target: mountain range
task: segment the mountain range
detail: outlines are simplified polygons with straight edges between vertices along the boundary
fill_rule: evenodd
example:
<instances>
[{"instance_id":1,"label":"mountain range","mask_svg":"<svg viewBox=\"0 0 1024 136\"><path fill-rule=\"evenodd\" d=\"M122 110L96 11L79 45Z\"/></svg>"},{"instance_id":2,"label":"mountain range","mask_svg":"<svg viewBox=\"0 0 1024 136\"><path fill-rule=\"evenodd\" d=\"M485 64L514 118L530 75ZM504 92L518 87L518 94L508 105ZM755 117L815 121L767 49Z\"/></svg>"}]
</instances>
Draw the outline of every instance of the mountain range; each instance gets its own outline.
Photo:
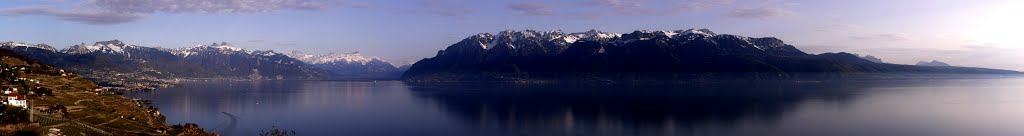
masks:
<instances>
[{"instance_id":1,"label":"mountain range","mask_svg":"<svg viewBox=\"0 0 1024 136\"><path fill-rule=\"evenodd\" d=\"M311 55L307 54L294 58L297 54L285 54L272 51L250 50L235 47L227 43L217 43L180 48L171 48L149 47L127 44L118 40L96 42L92 45L84 44L74 45L60 50L44 44L30 44L10 42L0 43L0 48L11 50L21 55L64 69L68 69L105 85L120 86L142 82L173 82L177 79L228 79L251 80L299 80L345 78L397 78L397 69L389 63L376 59L364 59L360 54L326 55ZM350 58L363 58L356 60L335 57L339 56L346 56ZM362 70L360 71L345 71L347 70ZM369 74L362 74L365 70Z\"/></svg>"},{"instance_id":2,"label":"mountain range","mask_svg":"<svg viewBox=\"0 0 1024 136\"><path fill-rule=\"evenodd\" d=\"M358 52L346 53L332 53L315 55L295 51L287 55L306 63L325 70L332 74L330 77L334 78L349 79L395 79L399 78L404 70L397 67L392 64L375 57L365 57Z\"/></svg>"},{"instance_id":3,"label":"mountain range","mask_svg":"<svg viewBox=\"0 0 1024 136\"><path fill-rule=\"evenodd\" d=\"M534 79L549 80L675 80L714 78L751 78L755 79L826 78L849 77L871 73L948 73L971 74L1016 74L1018 71L964 67L941 67L888 64L872 56L859 57L855 54L841 52L837 53L808 54L776 38L770 37L757 38L726 34L717 34L706 28L668 31L640 30L624 34L619 34L595 30L573 33L527 30L522 31L506 30L496 34L482 33L470 36L438 52L436 56L421 60L413 64L399 67L374 57L366 57L357 52L347 53L313 54L299 52L279 53L272 51L246 50L224 42L180 48L147 47L128 44L118 40L102 41L89 45L84 43L58 50L46 44L30 44L10 42L0 42L0 47L41 62L75 72L106 86L123 86L131 84L176 82L180 79L294 80L345 79L393 79L400 78L411 81L518 81Z\"/></svg>"},{"instance_id":4,"label":"mountain range","mask_svg":"<svg viewBox=\"0 0 1024 136\"><path fill-rule=\"evenodd\" d=\"M566 33L559 31L544 31L526 30L522 31L506 30L496 34L482 33L468 37L438 52L436 56L418 61L401 77L407 81L503 81L544 80L670 80L716 78L786 79L803 78L842 78L874 73L952 73L975 74L1001 74L1020 73L1015 71L980 68L960 67L927 67L908 65L878 63L867 60L850 53L836 53L808 54L776 38L770 37L757 38L726 34L717 34L707 29L690 29L686 30L661 31L640 30L624 34L618 34L593 30L576 33Z\"/></svg>"}]
</instances>

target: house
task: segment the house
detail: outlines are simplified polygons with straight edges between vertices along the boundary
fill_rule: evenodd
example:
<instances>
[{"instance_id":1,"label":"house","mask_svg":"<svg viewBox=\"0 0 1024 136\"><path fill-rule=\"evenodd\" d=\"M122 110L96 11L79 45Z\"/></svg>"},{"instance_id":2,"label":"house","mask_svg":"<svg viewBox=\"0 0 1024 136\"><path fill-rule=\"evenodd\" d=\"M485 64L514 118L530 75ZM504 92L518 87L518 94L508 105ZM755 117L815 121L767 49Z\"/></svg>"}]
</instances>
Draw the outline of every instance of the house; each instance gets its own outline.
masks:
<instances>
[{"instance_id":1,"label":"house","mask_svg":"<svg viewBox=\"0 0 1024 136\"><path fill-rule=\"evenodd\" d=\"M48 131L47 136L61 136L65 135L61 132L61 129L57 128L49 128Z\"/></svg>"},{"instance_id":2,"label":"house","mask_svg":"<svg viewBox=\"0 0 1024 136\"><path fill-rule=\"evenodd\" d=\"M17 88L18 87L10 87L9 89L5 89L4 92L5 97L7 95L11 95L9 94L16 93L18 91Z\"/></svg>"},{"instance_id":3,"label":"house","mask_svg":"<svg viewBox=\"0 0 1024 136\"><path fill-rule=\"evenodd\" d=\"M15 106L20 107L27 107L27 100L25 95L14 94L10 94L12 95L9 95L7 101L7 105Z\"/></svg>"}]
</instances>

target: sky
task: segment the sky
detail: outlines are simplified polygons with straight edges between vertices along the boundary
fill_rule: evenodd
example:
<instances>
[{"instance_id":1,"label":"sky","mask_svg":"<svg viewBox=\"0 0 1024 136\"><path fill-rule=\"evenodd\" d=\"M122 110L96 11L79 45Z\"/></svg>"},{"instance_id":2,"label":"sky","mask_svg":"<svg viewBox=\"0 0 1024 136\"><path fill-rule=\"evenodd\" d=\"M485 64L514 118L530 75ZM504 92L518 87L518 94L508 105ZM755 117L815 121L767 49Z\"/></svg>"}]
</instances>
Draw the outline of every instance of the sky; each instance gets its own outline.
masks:
<instances>
[{"instance_id":1,"label":"sky","mask_svg":"<svg viewBox=\"0 0 1024 136\"><path fill-rule=\"evenodd\" d=\"M844 52L875 56L889 63L912 64L921 61L939 60L958 66L984 67L1017 70L1024 70L1024 40L1017 40L1024 35L1024 0L655 0L517 0L495 1L471 0L5 0L0 2L0 41L43 43L59 48L78 44L117 39L133 45L172 48L227 42L242 48L283 52L298 51L310 53L335 53L359 52L364 55L375 56L399 65L434 56L438 51L466 37L479 33L494 33L504 30L561 30L565 32L580 32L593 29L618 33L627 33L637 30L675 30L695 28L707 28L719 34L733 34L751 37L776 37L809 53Z\"/></svg>"}]
</instances>

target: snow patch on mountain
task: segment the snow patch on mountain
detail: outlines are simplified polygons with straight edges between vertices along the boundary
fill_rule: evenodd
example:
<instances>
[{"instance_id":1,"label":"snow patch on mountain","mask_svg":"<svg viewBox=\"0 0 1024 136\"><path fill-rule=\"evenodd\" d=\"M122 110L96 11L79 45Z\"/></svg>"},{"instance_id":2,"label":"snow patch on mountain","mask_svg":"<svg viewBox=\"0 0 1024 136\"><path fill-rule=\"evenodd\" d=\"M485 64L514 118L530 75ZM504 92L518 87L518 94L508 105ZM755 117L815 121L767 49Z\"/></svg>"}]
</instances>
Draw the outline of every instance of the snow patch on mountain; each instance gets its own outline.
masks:
<instances>
[{"instance_id":1,"label":"snow patch on mountain","mask_svg":"<svg viewBox=\"0 0 1024 136\"><path fill-rule=\"evenodd\" d=\"M233 46L225 42L215 43L208 45L198 45L191 47L180 48L172 49L167 49L165 50L177 56L183 57L188 57L194 55L205 53L233 54L245 54L262 56L266 56L285 55L283 54L268 50L268 51L255 50L251 51L238 47Z\"/></svg>"},{"instance_id":2,"label":"snow patch on mountain","mask_svg":"<svg viewBox=\"0 0 1024 136\"><path fill-rule=\"evenodd\" d=\"M268 50L269 51L263 51L258 50L250 52L250 54L264 56L268 56L283 55L283 54Z\"/></svg>"},{"instance_id":3,"label":"snow patch on mountain","mask_svg":"<svg viewBox=\"0 0 1024 136\"><path fill-rule=\"evenodd\" d=\"M556 54L574 43L581 41L588 41L605 42L613 44L612 46L624 46L636 41L659 40L672 40L669 42L681 42L686 43L696 41L718 42L721 40L735 42L727 45L735 45L741 48L760 50L764 51L771 50L789 50L787 44L776 38L770 37L757 38L726 34L717 34L708 29L700 28L691 28L693 29L670 30L639 30L629 33L621 34L601 31L593 29L584 32L568 33L564 33L560 30L545 31L525 30L520 31L512 30L504 30L492 36L490 33L481 33L465 39L469 40L482 41L479 46L486 50L493 49L499 47L516 50L521 49L536 49L522 47L533 47L537 45L543 46L543 52L538 52L541 54Z\"/></svg>"},{"instance_id":4,"label":"snow patch on mountain","mask_svg":"<svg viewBox=\"0 0 1024 136\"><path fill-rule=\"evenodd\" d=\"M309 54L296 51L291 52L287 55L291 57L299 60L304 62L308 64L318 64L341 63L347 63L351 64L354 63L362 65L365 65L370 62L374 60L380 60L375 57L366 57L362 55L358 52L344 53L339 53L319 54L313 55L315 54Z\"/></svg>"},{"instance_id":5,"label":"snow patch on mountain","mask_svg":"<svg viewBox=\"0 0 1024 136\"><path fill-rule=\"evenodd\" d=\"M56 51L58 50L53 47L45 44L30 44L18 42L9 41L7 42L0 42L0 46L2 46L6 48L24 47L31 48L37 48L52 51Z\"/></svg>"},{"instance_id":6,"label":"snow patch on mountain","mask_svg":"<svg viewBox=\"0 0 1024 136\"><path fill-rule=\"evenodd\" d=\"M616 38L621 37L621 34L600 31L593 29L590 30L585 32L573 33L568 35L571 35L577 37L575 38L591 40L606 39Z\"/></svg>"},{"instance_id":7,"label":"snow patch on mountain","mask_svg":"<svg viewBox=\"0 0 1024 136\"><path fill-rule=\"evenodd\" d=\"M209 46L212 47L217 48L223 50L239 52L245 52L245 50L241 48L232 46L227 44L226 42L222 42L221 44L214 43L211 45Z\"/></svg>"},{"instance_id":8,"label":"snow patch on mountain","mask_svg":"<svg viewBox=\"0 0 1024 136\"><path fill-rule=\"evenodd\" d=\"M708 29L699 29L693 28L695 29L682 30L678 30L675 32L680 33L683 35L697 35L705 37L711 37L716 35L716 34Z\"/></svg>"},{"instance_id":9,"label":"snow patch on mountain","mask_svg":"<svg viewBox=\"0 0 1024 136\"><path fill-rule=\"evenodd\" d=\"M506 30L499 32L491 37L489 33L482 33L469 38L492 38L494 39L484 39L490 41L490 42L480 46L485 49L492 49L495 47L500 45L512 48L516 48L520 45L514 45L513 42L525 39L538 39L543 41L556 42L567 45L582 40L597 41L604 40L608 40L621 37L621 34L599 31L593 29L588 31L568 34L564 33L560 30L546 31L525 30L521 31L510 30Z\"/></svg>"},{"instance_id":10,"label":"snow patch on mountain","mask_svg":"<svg viewBox=\"0 0 1024 136\"><path fill-rule=\"evenodd\" d=\"M87 45L83 43L79 45L74 45L59 51L68 54L85 54L97 52L99 53L115 55L122 55L129 58L133 55L125 50L136 48L138 47L134 45L130 45L126 44L121 41L117 40L111 40L109 41L103 41L97 42L92 45Z\"/></svg>"}]
</instances>

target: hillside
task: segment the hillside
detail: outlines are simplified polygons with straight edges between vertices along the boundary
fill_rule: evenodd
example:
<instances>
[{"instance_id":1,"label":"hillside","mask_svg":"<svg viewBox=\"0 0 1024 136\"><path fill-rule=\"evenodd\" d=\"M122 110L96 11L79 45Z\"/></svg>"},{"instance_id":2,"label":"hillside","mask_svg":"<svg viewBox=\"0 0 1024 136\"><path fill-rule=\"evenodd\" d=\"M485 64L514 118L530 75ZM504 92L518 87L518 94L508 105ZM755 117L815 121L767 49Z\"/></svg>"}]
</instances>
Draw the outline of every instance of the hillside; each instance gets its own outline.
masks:
<instances>
[{"instance_id":1,"label":"hillside","mask_svg":"<svg viewBox=\"0 0 1024 136\"><path fill-rule=\"evenodd\" d=\"M143 101L136 101L106 90L77 75L28 58L6 49L0 49L0 81L4 90L14 90L10 96L18 95L19 98L25 98L32 110L10 105L3 106L5 113L22 113L20 114L3 114L3 123L2 135L27 134L46 134L52 132L51 128L59 129L62 134L71 135L208 135L199 128L192 126L170 126L165 124L165 119L156 108L146 106ZM30 123L28 114L33 115Z\"/></svg>"},{"instance_id":2,"label":"hillside","mask_svg":"<svg viewBox=\"0 0 1024 136\"><path fill-rule=\"evenodd\" d=\"M640 30L625 34L617 34L593 30L585 32L567 34L560 31L549 31L545 32L532 30L518 31L507 30L497 34L483 33L471 36L438 52L436 56L418 61L403 75L404 79L412 81L511 81L534 80L568 80L572 81L587 80L610 81L662 81L719 78L764 79L841 78L848 78L877 73L888 74L1020 74L1015 71L979 68L959 67L927 67L879 63L872 62L849 53L808 54L776 38L770 37L757 38L725 34L717 34L707 29L689 29L687 30L661 31Z\"/></svg>"},{"instance_id":3,"label":"hillside","mask_svg":"<svg viewBox=\"0 0 1024 136\"><path fill-rule=\"evenodd\" d=\"M2 43L0 47L11 50L17 53L42 62L80 74L105 86L117 86L132 90L151 89L170 86L182 79L219 79L242 80L272 80L295 79L324 79L328 72L282 54L271 51L251 51L231 46L226 43L218 43L173 49L138 46L124 43L118 40L96 42L91 45L85 44L75 45L59 50L44 44L30 44L7 42Z\"/></svg>"}]
</instances>

